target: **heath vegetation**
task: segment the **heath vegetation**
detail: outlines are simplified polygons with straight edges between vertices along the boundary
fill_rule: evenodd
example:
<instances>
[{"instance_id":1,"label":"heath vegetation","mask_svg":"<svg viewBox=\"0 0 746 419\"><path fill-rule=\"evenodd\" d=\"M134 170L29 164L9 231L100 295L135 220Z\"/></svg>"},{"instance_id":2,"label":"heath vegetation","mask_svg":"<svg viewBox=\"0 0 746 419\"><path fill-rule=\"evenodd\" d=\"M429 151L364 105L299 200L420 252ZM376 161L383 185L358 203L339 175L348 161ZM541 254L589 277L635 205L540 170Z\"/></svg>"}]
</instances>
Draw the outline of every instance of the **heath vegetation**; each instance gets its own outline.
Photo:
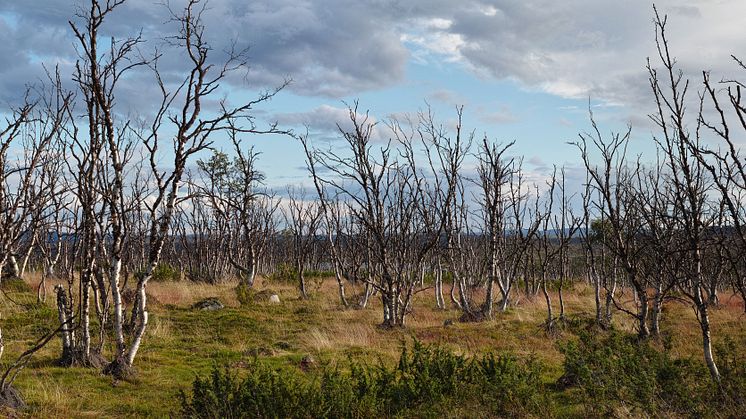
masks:
<instances>
[{"instance_id":1,"label":"heath vegetation","mask_svg":"<svg viewBox=\"0 0 746 419\"><path fill-rule=\"evenodd\" d=\"M632 417L740 417L746 409L746 199L746 166L738 144L746 131L746 103L738 77L715 82L707 71L696 80L685 77L668 45L667 18L654 9L654 32L658 55L648 60L647 69L653 105L655 157L644 159L630 151L631 129L605 134L590 111L589 129L571 143L583 163L582 187L576 188L565 167L555 167L544 179L528 175L513 145L481 136L464 124L464 108L458 108L451 123L441 123L429 107L413 115L378 120L352 102L335 148L324 148L311 135L260 122L255 115L291 81L251 98L227 96L226 84L249 66L248 50L216 51L209 44L203 15L210 12L203 0L188 0L182 9L165 5L177 31L150 54L140 33L111 38L107 23L126 0L89 0L69 22L78 57L69 80L54 68L9 111L0 130L0 327L0 403L8 414L20 416L349 417ZM308 183L273 191L256 164L261 155L246 143L259 135L291 136L305 153ZM118 96L145 73L156 101L136 117L119 108ZM176 71L163 57L174 52L185 61Z\"/></svg>"}]
</instances>

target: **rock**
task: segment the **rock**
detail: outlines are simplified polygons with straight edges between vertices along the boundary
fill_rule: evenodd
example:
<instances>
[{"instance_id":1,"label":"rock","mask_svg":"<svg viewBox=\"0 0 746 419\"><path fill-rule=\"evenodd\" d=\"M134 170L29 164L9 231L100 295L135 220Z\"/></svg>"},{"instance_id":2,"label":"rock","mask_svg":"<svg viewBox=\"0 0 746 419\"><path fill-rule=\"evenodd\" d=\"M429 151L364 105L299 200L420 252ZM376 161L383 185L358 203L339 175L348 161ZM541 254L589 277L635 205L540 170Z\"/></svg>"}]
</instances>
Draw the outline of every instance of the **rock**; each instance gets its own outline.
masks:
<instances>
[{"instance_id":1,"label":"rock","mask_svg":"<svg viewBox=\"0 0 746 419\"><path fill-rule=\"evenodd\" d=\"M304 372L308 371L316 365L316 360L309 354L305 355L304 355L300 362L300 367Z\"/></svg>"},{"instance_id":2,"label":"rock","mask_svg":"<svg viewBox=\"0 0 746 419\"><path fill-rule=\"evenodd\" d=\"M125 306L130 306L136 302L137 296L135 289L128 288L121 291L121 299ZM146 292L146 302L148 306L153 307L151 306L161 305L161 302L154 296Z\"/></svg>"},{"instance_id":3,"label":"rock","mask_svg":"<svg viewBox=\"0 0 746 419\"><path fill-rule=\"evenodd\" d=\"M224 306L218 299L214 297L210 297L200 301L192 305L192 308L207 311L212 311L219 310L224 308Z\"/></svg>"},{"instance_id":4,"label":"rock","mask_svg":"<svg viewBox=\"0 0 746 419\"><path fill-rule=\"evenodd\" d=\"M254 347L247 350L242 353L246 356L254 357L255 358L261 356L274 356L276 353L274 349L263 346L258 347Z\"/></svg>"},{"instance_id":5,"label":"rock","mask_svg":"<svg viewBox=\"0 0 746 419\"><path fill-rule=\"evenodd\" d=\"M269 296L268 302L274 304L278 304L281 302L279 297L277 294L273 294Z\"/></svg>"},{"instance_id":6,"label":"rock","mask_svg":"<svg viewBox=\"0 0 746 419\"><path fill-rule=\"evenodd\" d=\"M6 417L16 417L13 414L15 410L24 409L26 405L21 396L19 392L12 386L8 386L4 392L0 393L0 414L9 415Z\"/></svg>"},{"instance_id":7,"label":"rock","mask_svg":"<svg viewBox=\"0 0 746 419\"><path fill-rule=\"evenodd\" d=\"M137 372L133 367L128 365L124 358L117 358L107 365L102 371L104 375L110 375L114 380L114 385L116 385L119 380L131 382L135 380L137 376Z\"/></svg>"},{"instance_id":8,"label":"rock","mask_svg":"<svg viewBox=\"0 0 746 419\"><path fill-rule=\"evenodd\" d=\"M273 345L277 348L281 350L289 350L293 347L292 346L290 343L282 341L278 341Z\"/></svg>"},{"instance_id":9,"label":"rock","mask_svg":"<svg viewBox=\"0 0 746 419\"><path fill-rule=\"evenodd\" d=\"M490 319L481 311L476 311L471 313L464 313L459 319L460 322L465 323L476 322L480 322Z\"/></svg>"},{"instance_id":10,"label":"rock","mask_svg":"<svg viewBox=\"0 0 746 419\"><path fill-rule=\"evenodd\" d=\"M570 373L566 373L559 378L556 383L560 389L566 389L574 386L577 385L577 378L574 374Z\"/></svg>"},{"instance_id":11,"label":"rock","mask_svg":"<svg viewBox=\"0 0 746 419\"><path fill-rule=\"evenodd\" d=\"M252 302L258 303L261 302L269 302L272 297L273 296L278 295L274 291L269 289L265 289L265 290L258 291L252 294Z\"/></svg>"}]
</instances>

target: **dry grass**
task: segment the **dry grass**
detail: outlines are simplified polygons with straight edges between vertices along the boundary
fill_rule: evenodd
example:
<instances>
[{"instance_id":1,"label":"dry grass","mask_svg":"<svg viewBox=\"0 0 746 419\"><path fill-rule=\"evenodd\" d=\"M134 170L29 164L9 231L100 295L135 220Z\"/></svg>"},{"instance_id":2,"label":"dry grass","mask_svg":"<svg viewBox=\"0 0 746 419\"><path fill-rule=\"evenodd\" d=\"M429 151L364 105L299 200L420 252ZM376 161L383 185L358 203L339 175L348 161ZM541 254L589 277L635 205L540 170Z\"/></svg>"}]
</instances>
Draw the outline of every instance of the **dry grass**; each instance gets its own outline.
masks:
<instances>
[{"instance_id":1,"label":"dry grass","mask_svg":"<svg viewBox=\"0 0 746 419\"><path fill-rule=\"evenodd\" d=\"M325 361L334 362L352 356L387 362L396 361L401 345L415 338L426 343L437 343L463 354L510 351L519 355L534 355L549 366L547 381L554 380L562 373L562 357L557 344L576 337L568 330L549 336L542 326L546 316L545 301L541 295L528 298L516 290L516 301L505 314L496 312L493 320L477 323L459 323L460 312L452 308L437 310L432 290L417 294L405 329L385 330L378 327L382 319L380 299L374 296L365 310L344 309L339 305L335 280L327 280L313 290L311 300L301 300L293 282L271 282L260 277L255 288L270 290L280 295L282 304L257 303L242 307L236 299L235 283L212 285L184 282L151 282L146 290L154 303L150 308L152 318L136 365L140 372L140 382L112 385L110 379L90 370L77 368L65 369L51 366L59 351L58 342L53 341L37 357L38 361L25 370L17 382L31 406L29 415L39 417L135 417L144 415L167 416L172 412L177 390L188 388L195 374L203 374L218 364L240 365L254 355L276 365L295 366L304 354L311 353ZM667 303L662 320L663 332L672 340L675 356L700 358L701 336L693 310L684 303ZM36 338L35 329L28 324L36 319L32 312L4 301L2 326L6 336L6 361L19 353ZM741 342L746 341L742 300L723 294L721 307L712 311L713 335L716 342L729 334ZM593 290L585 284L577 284L564 294L568 318L592 318L594 314ZM193 303L208 297L218 297L228 308L207 313L189 309ZM616 311L614 321L617 328L633 332L635 325L632 318ZM26 280L34 288L40 277L31 273ZM348 288L348 301L356 301L354 294L363 290ZM559 312L558 294L552 293L555 315ZM35 294L29 294L24 297L35 302ZM48 281L49 296L55 282ZM54 298L48 298L47 305L52 307ZM621 299L632 301L629 293Z\"/></svg>"},{"instance_id":2,"label":"dry grass","mask_svg":"<svg viewBox=\"0 0 746 419\"><path fill-rule=\"evenodd\" d=\"M180 281L176 282L168 281L162 282L150 282L147 287L147 293L156 299L160 304L181 307L188 307L200 300L211 297L218 297L225 305L235 307L239 305L233 290L237 284L233 283L224 283L213 285L201 283L193 283L186 281Z\"/></svg>"},{"instance_id":3,"label":"dry grass","mask_svg":"<svg viewBox=\"0 0 746 419\"><path fill-rule=\"evenodd\" d=\"M378 333L372 325L366 324L355 323L346 325L335 324L331 326L329 330L314 328L307 332L303 340L304 345L317 352L333 349L361 348L372 347Z\"/></svg>"}]
</instances>

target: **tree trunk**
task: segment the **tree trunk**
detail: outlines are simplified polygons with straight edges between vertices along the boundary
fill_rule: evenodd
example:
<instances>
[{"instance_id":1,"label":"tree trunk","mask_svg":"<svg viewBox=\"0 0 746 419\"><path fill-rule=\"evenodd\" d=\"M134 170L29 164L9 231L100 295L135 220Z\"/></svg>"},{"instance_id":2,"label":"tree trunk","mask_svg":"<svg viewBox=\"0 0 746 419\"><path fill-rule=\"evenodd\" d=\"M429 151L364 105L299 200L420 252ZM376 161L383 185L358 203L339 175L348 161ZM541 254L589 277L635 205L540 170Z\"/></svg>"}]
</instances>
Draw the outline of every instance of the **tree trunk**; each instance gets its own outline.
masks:
<instances>
[{"instance_id":1,"label":"tree trunk","mask_svg":"<svg viewBox=\"0 0 746 419\"><path fill-rule=\"evenodd\" d=\"M71 333L71 325L67 323L69 320L67 314L67 297L64 289L65 288L58 284L55 288L59 321L62 328L60 332L62 343L62 355L60 361L61 365L69 365L73 360L73 349Z\"/></svg>"},{"instance_id":2,"label":"tree trunk","mask_svg":"<svg viewBox=\"0 0 746 419\"><path fill-rule=\"evenodd\" d=\"M41 279L37 287L37 303L47 302L46 301L46 297L47 293L46 288L46 280L47 276L45 272L43 275L42 273Z\"/></svg>"},{"instance_id":3,"label":"tree trunk","mask_svg":"<svg viewBox=\"0 0 746 419\"><path fill-rule=\"evenodd\" d=\"M36 243L36 235L34 234L32 238L31 242L23 258L19 272L19 277L22 278L24 277L26 269L27 268L31 253L32 253Z\"/></svg>"},{"instance_id":4,"label":"tree trunk","mask_svg":"<svg viewBox=\"0 0 746 419\"><path fill-rule=\"evenodd\" d=\"M157 265L153 264L149 268L146 274L138 283L136 292L138 297L136 302L137 306L137 312L140 318L138 323L136 325L134 336L127 354L126 361L127 367L131 367L138 351L148 322L148 313L146 310L146 287L147 283L152 276L152 273Z\"/></svg>"},{"instance_id":5,"label":"tree trunk","mask_svg":"<svg viewBox=\"0 0 746 419\"><path fill-rule=\"evenodd\" d=\"M361 310L362 309L366 308L370 297L373 293L373 287L369 284L371 283L366 282L364 290L363 295L360 299L358 306Z\"/></svg>"},{"instance_id":6,"label":"tree trunk","mask_svg":"<svg viewBox=\"0 0 746 419\"><path fill-rule=\"evenodd\" d=\"M335 278L337 282L338 288L338 294L340 299L340 303L341 303L343 307L348 308L349 304L346 298L344 281L340 272L339 266L335 262Z\"/></svg>"},{"instance_id":7,"label":"tree trunk","mask_svg":"<svg viewBox=\"0 0 746 419\"><path fill-rule=\"evenodd\" d=\"M551 298L548 292L546 284L546 280L547 280L545 271L542 274L541 289L546 301L547 309L547 317L546 324L547 328L551 329L554 320L553 315L551 300Z\"/></svg>"},{"instance_id":8,"label":"tree trunk","mask_svg":"<svg viewBox=\"0 0 746 419\"><path fill-rule=\"evenodd\" d=\"M20 276L20 271L18 263L15 255L11 254L8 259L9 263L10 275L11 276L15 278L19 278Z\"/></svg>"},{"instance_id":9,"label":"tree trunk","mask_svg":"<svg viewBox=\"0 0 746 419\"><path fill-rule=\"evenodd\" d=\"M446 309L443 295L443 291L442 282L443 272L439 261L435 273L434 278L435 286L435 290L436 304L437 308L442 310Z\"/></svg>"},{"instance_id":10,"label":"tree trunk","mask_svg":"<svg viewBox=\"0 0 746 419\"><path fill-rule=\"evenodd\" d=\"M716 383L720 383L720 374L714 358L711 340L711 333L709 317L707 304L704 303L697 306L697 315L701 329L703 340L703 350L704 358L712 379Z\"/></svg>"},{"instance_id":11,"label":"tree trunk","mask_svg":"<svg viewBox=\"0 0 746 419\"><path fill-rule=\"evenodd\" d=\"M605 321L607 326L611 326L613 318L613 303L618 281L617 267L617 261L616 257L615 257L611 275L611 286L606 285L605 308Z\"/></svg>"},{"instance_id":12,"label":"tree trunk","mask_svg":"<svg viewBox=\"0 0 746 419\"><path fill-rule=\"evenodd\" d=\"M719 301L717 285L717 281L713 280L709 282L708 297L708 305L711 306L715 306L719 305Z\"/></svg>"},{"instance_id":13,"label":"tree trunk","mask_svg":"<svg viewBox=\"0 0 746 419\"><path fill-rule=\"evenodd\" d=\"M460 309L463 309L461 304L457 298L456 299L455 293L457 282L455 277L454 277L451 284L450 293L449 293L451 301L453 305ZM746 298L744 298L744 301L746 301Z\"/></svg>"},{"instance_id":14,"label":"tree trunk","mask_svg":"<svg viewBox=\"0 0 746 419\"><path fill-rule=\"evenodd\" d=\"M591 265L591 269L589 271L589 277L590 275L594 286L594 298L596 314L595 317L597 325L601 325L603 321L602 309L601 296L601 285L599 277L595 271L595 267Z\"/></svg>"},{"instance_id":15,"label":"tree trunk","mask_svg":"<svg viewBox=\"0 0 746 419\"><path fill-rule=\"evenodd\" d=\"M654 336L660 336L660 321L662 310L663 301L662 286L661 284L657 284L656 293L654 297L652 310L651 323L651 334Z\"/></svg>"},{"instance_id":16,"label":"tree trunk","mask_svg":"<svg viewBox=\"0 0 746 419\"><path fill-rule=\"evenodd\" d=\"M118 358L124 355L125 346L123 324L124 324L123 313L123 305L119 283L122 265L121 259L113 257L111 262L110 283L110 291L112 299L114 318L114 334L117 348L116 352Z\"/></svg>"},{"instance_id":17,"label":"tree trunk","mask_svg":"<svg viewBox=\"0 0 746 419\"><path fill-rule=\"evenodd\" d=\"M649 308L647 296L645 290L639 291L635 290L639 298L638 319L638 338L643 339L650 337L650 331L648 326Z\"/></svg>"},{"instance_id":18,"label":"tree trunk","mask_svg":"<svg viewBox=\"0 0 746 419\"><path fill-rule=\"evenodd\" d=\"M298 269L298 274L299 286L301 298L305 300L309 298L307 293L304 272L304 268L302 264L298 263L296 266L297 271Z\"/></svg>"},{"instance_id":19,"label":"tree trunk","mask_svg":"<svg viewBox=\"0 0 746 419\"><path fill-rule=\"evenodd\" d=\"M509 305L509 296L511 288L511 284L509 283L504 287L498 278L498 282L500 285L501 299L499 303L499 308L500 312L506 312Z\"/></svg>"},{"instance_id":20,"label":"tree trunk","mask_svg":"<svg viewBox=\"0 0 746 419\"><path fill-rule=\"evenodd\" d=\"M559 317L560 321L564 321L565 319L565 307L563 295L564 278L560 278L559 286L558 291L558 299L560 307L560 312Z\"/></svg>"},{"instance_id":21,"label":"tree trunk","mask_svg":"<svg viewBox=\"0 0 746 419\"><path fill-rule=\"evenodd\" d=\"M90 268L82 275L81 282L81 295L80 299L81 309L80 314L81 318L80 321L82 337L81 344L81 355L83 358L83 362L87 361L90 354L90 345L91 341L90 326Z\"/></svg>"}]
</instances>

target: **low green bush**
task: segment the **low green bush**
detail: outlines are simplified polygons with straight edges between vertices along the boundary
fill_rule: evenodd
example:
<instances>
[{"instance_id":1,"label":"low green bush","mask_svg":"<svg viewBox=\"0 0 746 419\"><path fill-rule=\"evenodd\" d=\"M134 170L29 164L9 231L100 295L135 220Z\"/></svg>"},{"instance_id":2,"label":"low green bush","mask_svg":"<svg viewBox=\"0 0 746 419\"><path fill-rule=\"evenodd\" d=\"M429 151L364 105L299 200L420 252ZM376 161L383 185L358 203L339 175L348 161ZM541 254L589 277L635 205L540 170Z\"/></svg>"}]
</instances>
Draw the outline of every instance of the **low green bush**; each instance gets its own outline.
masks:
<instances>
[{"instance_id":1,"label":"low green bush","mask_svg":"<svg viewBox=\"0 0 746 419\"><path fill-rule=\"evenodd\" d=\"M151 280L154 282L179 281L181 280L181 271L177 268L167 263L161 263L154 269L153 274Z\"/></svg>"},{"instance_id":2,"label":"low green bush","mask_svg":"<svg viewBox=\"0 0 746 419\"><path fill-rule=\"evenodd\" d=\"M297 280L298 276L298 270L291 264L287 263L283 263L278 265L274 272L273 272L267 276L268 280L276 282L293 282ZM306 279L321 279L335 276L334 271L320 270L304 270L304 275Z\"/></svg>"},{"instance_id":3,"label":"low green bush","mask_svg":"<svg viewBox=\"0 0 746 419\"><path fill-rule=\"evenodd\" d=\"M638 340L635 336L614 332L607 334L586 332L579 333L579 340L564 344L561 349L565 356L563 383L580 389L583 404L589 416L619 416L621 410L633 416L727 417L744 411L743 396L746 385L746 361L734 354L740 353L734 347L722 349L722 353L718 358L721 366L722 380L720 386L713 382L703 362L698 359L676 359L670 356L668 349L658 350L650 342Z\"/></svg>"},{"instance_id":4,"label":"low green bush","mask_svg":"<svg viewBox=\"0 0 746 419\"><path fill-rule=\"evenodd\" d=\"M244 284L239 284L235 289L236 297L239 303L243 306L251 305L256 303L267 302L273 294L276 294L276 292L270 289L266 289L258 291L255 289Z\"/></svg>"},{"instance_id":5,"label":"low green bush","mask_svg":"<svg viewBox=\"0 0 746 419\"><path fill-rule=\"evenodd\" d=\"M292 369L273 369L256 360L249 366L247 376L240 378L226 369L215 368L209 378L196 377L190 394L180 393L181 415L185 417L215 418L270 417L306 418L317 417L328 418L408 416L407 412L421 416L440 416L451 411L486 412L494 416L521 416L549 411L551 404L540 381L541 365L534 358L523 361L511 355L485 355L481 357L469 358L437 346L428 346L415 342L411 348L403 347L398 365L392 368L381 364L373 366L350 359L348 369L327 366L308 374Z\"/></svg>"},{"instance_id":6,"label":"low green bush","mask_svg":"<svg viewBox=\"0 0 746 419\"><path fill-rule=\"evenodd\" d=\"M23 279L15 277L5 277L0 280L0 289L9 292L33 292L31 286L26 283Z\"/></svg>"},{"instance_id":7,"label":"low green bush","mask_svg":"<svg viewBox=\"0 0 746 419\"><path fill-rule=\"evenodd\" d=\"M245 284L241 283L235 288L236 298L240 305L244 306L253 303L253 295L254 293L252 289Z\"/></svg>"},{"instance_id":8,"label":"low green bush","mask_svg":"<svg viewBox=\"0 0 746 419\"><path fill-rule=\"evenodd\" d=\"M746 412L746 352L744 352L745 343L737 344L731 337L726 337L723 343L715 346L715 353L721 375L720 394L721 397L720 402L732 407L735 411Z\"/></svg>"}]
</instances>

